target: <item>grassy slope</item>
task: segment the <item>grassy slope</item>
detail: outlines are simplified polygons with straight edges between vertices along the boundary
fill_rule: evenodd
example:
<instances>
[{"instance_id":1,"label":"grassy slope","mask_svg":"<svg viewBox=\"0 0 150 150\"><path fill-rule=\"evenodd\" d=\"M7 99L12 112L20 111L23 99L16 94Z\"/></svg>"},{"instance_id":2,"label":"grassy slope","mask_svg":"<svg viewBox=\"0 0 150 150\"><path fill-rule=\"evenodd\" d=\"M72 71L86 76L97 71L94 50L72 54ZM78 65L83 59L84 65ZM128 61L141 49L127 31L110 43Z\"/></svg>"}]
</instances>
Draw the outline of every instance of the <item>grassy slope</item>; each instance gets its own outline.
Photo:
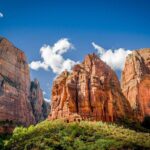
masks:
<instances>
[{"instance_id":1,"label":"grassy slope","mask_svg":"<svg viewBox=\"0 0 150 150\"><path fill-rule=\"evenodd\" d=\"M113 150L120 149L125 149L129 148L134 149L150 149L150 134L148 133L142 133L131 130L121 127L118 126L114 124L111 124L99 122L88 122L84 121L79 123L66 123L59 121L45 121L35 126L31 126L28 128L19 127L15 129L14 133L10 140L6 141L5 142L5 149L18 150L26 149L27 150L50 150L54 149L59 150L101 150L109 149Z\"/></svg>"}]
</instances>

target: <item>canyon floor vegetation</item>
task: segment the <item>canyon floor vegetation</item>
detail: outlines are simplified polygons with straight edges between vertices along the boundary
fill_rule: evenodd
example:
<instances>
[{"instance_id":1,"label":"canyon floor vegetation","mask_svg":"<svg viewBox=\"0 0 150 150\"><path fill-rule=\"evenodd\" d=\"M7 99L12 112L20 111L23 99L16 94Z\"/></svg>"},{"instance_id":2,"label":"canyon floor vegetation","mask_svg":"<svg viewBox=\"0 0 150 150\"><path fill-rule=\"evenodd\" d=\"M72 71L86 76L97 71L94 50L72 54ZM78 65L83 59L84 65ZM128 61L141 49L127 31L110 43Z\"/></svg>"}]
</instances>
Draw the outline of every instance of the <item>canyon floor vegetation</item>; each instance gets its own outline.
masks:
<instances>
[{"instance_id":1,"label":"canyon floor vegetation","mask_svg":"<svg viewBox=\"0 0 150 150\"><path fill-rule=\"evenodd\" d=\"M146 150L150 149L150 133L140 132L126 128L120 125L113 124L100 122L92 122L84 121L78 122L66 123L60 120L56 120L54 121L44 121L40 123L35 126L32 125L27 128L21 127L16 128L11 136L7 136L0 142L1 148L5 150L9 149L14 150L75 150L73 149L80 150L119 150L126 149L135 150L139 149Z\"/></svg>"}]
</instances>

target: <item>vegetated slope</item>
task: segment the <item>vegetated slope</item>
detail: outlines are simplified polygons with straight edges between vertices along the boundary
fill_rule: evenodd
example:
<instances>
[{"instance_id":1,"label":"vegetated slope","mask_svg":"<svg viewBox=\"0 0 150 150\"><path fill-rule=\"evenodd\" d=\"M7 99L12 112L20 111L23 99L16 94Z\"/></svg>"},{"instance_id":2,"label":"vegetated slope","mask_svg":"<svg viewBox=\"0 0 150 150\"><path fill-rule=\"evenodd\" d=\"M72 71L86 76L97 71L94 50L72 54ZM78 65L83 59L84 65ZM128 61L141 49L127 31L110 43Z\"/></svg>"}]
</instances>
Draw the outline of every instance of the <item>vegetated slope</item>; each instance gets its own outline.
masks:
<instances>
[{"instance_id":1,"label":"vegetated slope","mask_svg":"<svg viewBox=\"0 0 150 150\"><path fill-rule=\"evenodd\" d=\"M148 133L144 133L138 132L113 124L98 122L89 122L85 121L79 122L66 123L59 120L54 120L56 121L45 121L36 125L37 126L31 126L27 128L19 127L16 128L10 140L9 141L5 141L5 149L18 150L24 150L22 149L31 150L86 150L102 150L109 149L113 150L120 149L126 149L130 148L130 150L135 149L150 149L150 134Z\"/></svg>"}]
</instances>

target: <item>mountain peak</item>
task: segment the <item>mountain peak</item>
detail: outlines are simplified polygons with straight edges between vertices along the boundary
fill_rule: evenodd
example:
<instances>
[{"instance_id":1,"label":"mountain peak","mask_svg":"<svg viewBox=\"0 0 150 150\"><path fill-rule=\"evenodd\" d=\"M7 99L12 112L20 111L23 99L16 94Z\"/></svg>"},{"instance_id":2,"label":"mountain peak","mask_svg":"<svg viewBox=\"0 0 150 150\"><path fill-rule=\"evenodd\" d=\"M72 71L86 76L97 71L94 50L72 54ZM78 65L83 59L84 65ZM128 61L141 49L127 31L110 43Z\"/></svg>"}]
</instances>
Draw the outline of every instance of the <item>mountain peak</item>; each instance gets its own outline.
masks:
<instances>
[{"instance_id":1,"label":"mountain peak","mask_svg":"<svg viewBox=\"0 0 150 150\"><path fill-rule=\"evenodd\" d=\"M0 43L4 38L5 37L0 36Z\"/></svg>"}]
</instances>

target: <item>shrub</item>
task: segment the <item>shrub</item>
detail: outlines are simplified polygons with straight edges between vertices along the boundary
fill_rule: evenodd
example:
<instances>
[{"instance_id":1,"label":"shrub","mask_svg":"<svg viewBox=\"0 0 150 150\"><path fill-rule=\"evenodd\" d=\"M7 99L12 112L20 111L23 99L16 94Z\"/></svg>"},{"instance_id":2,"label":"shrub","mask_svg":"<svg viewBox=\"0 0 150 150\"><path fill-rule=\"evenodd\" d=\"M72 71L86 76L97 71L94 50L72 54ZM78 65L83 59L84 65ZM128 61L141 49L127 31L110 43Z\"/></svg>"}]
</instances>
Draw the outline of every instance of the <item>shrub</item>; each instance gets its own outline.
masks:
<instances>
[{"instance_id":1,"label":"shrub","mask_svg":"<svg viewBox=\"0 0 150 150\"><path fill-rule=\"evenodd\" d=\"M6 145L6 149L16 150L20 150L25 149L30 150L34 149L41 150L47 149L56 150L75 150L73 149L82 150L93 150L98 149L96 150L116 149L114 150L121 149L149 149L150 147L150 134L148 133L143 133L134 131L115 124L112 124L100 122L91 122L83 121L79 123L65 123L59 120L55 120L57 121L46 121L42 122L35 126L31 126L27 128L19 127L15 129L12 136Z\"/></svg>"},{"instance_id":2,"label":"shrub","mask_svg":"<svg viewBox=\"0 0 150 150\"><path fill-rule=\"evenodd\" d=\"M146 116L144 119L143 124L142 122L142 126L148 129L150 129L150 116Z\"/></svg>"}]
</instances>

